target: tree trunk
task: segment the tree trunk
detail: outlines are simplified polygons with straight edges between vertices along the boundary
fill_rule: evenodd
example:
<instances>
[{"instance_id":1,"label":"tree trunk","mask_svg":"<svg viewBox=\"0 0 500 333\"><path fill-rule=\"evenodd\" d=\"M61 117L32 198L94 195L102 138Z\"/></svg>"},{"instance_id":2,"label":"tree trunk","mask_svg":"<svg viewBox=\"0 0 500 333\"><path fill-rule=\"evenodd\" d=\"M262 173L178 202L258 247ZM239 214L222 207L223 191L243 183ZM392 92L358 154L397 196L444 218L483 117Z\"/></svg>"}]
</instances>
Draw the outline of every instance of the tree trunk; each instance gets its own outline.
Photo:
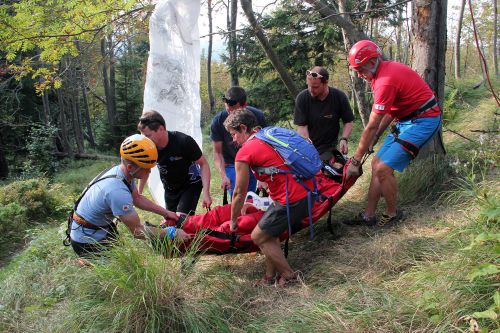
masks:
<instances>
[{"instance_id":1,"label":"tree trunk","mask_svg":"<svg viewBox=\"0 0 500 333\"><path fill-rule=\"evenodd\" d=\"M493 4L494 13L493 32L493 59L494 65L495 75L498 79L499 74L498 57L497 34L498 36L498 13L497 2L496 0L492 0Z\"/></svg>"},{"instance_id":2,"label":"tree trunk","mask_svg":"<svg viewBox=\"0 0 500 333\"><path fill-rule=\"evenodd\" d=\"M49 126L50 124L50 107L47 90L44 89L42 97L42 101L44 118L44 122L45 126Z\"/></svg>"},{"instance_id":3,"label":"tree trunk","mask_svg":"<svg viewBox=\"0 0 500 333\"><path fill-rule=\"evenodd\" d=\"M406 21L406 29L405 29L407 40L406 47L403 48L403 63L407 64L408 66L411 62L411 57L412 41L412 37L409 24L407 18ZM408 6L405 6L405 17L409 18L408 11Z\"/></svg>"},{"instance_id":4,"label":"tree trunk","mask_svg":"<svg viewBox=\"0 0 500 333\"><path fill-rule=\"evenodd\" d=\"M465 57L464 62L464 76L466 76L468 64L468 57L469 47L469 43L466 43Z\"/></svg>"},{"instance_id":5,"label":"tree trunk","mask_svg":"<svg viewBox=\"0 0 500 333\"><path fill-rule=\"evenodd\" d=\"M108 123L113 137L117 137L116 128L116 109L114 103L113 104L114 99L112 95L108 73L109 67L109 57L108 52L106 46L106 40L104 37L101 41L102 68L103 81L103 85L105 94L107 115Z\"/></svg>"},{"instance_id":6,"label":"tree trunk","mask_svg":"<svg viewBox=\"0 0 500 333\"><path fill-rule=\"evenodd\" d=\"M252 5L251 0L241 0L241 4L249 22L253 29L255 34L269 59L285 85L291 96L295 99L299 92L299 90L293 81L293 80L272 48L267 39L265 35L263 30L257 22L252 9Z\"/></svg>"},{"instance_id":7,"label":"tree trunk","mask_svg":"<svg viewBox=\"0 0 500 333\"><path fill-rule=\"evenodd\" d=\"M0 140L0 179L6 179L8 176L9 172L9 168L7 160L4 152L2 148L2 144Z\"/></svg>"},{"instance_id":8,"label":"tree trunk","mask_svg":"<svg viewBox=\"0 0 500 333\"><path fill-rule=\"evenodd\" d=\"M399 62L403 62L402 49L402 38L403 22L404 24L402 9L401 7L398 11L397 18L398 16L398 22L396 28L396 55L395 59Z\"/></svg>"},{"instance_id":9,"label":"tree trunk","mask_svg":"<svg viewBox=\"0 0 500 333\"><path fill-rule=\"evenodd\" d=\"M96 144L92 128L89 108L87 94L87 87L85 78L85 74L80 56L78 56L76 60L77 60L77 67L78 65L77 74L77 79L79 87L81 90L82 98L83 106L82 104L83 110L83 116L87 130L84 134L91 147L94 149L96 148ZM75 41L75 44L80 54L81 50L80 46L79 41Z\"/></svg>"},{"instance_id":10,"label":"tree trunk","mask_svg":"<svg viewBox=\"0 0 500 333\"><path fill-rule=\"evenodd\" d=\"M213 38L212 34L213 28L212 23L212 13L213 9L212 4L212 0L207 0L208 10L209 37L207 57L207 86L209 101L210 110L210 114L212 114L215 107L215 101L212 88L211 71L211 64L212 52Z\"/></svg>"},{"instance_id":11,"label":"tree trunk","mask_svg":"<svg viewBox=\"0 0 500 333\"><path fill-rule=\"evenodd\" d=\"M59 123L59 137L62 148L64 153L67 153L70 157L73 153L70 143L69 138L67 126L66 109L62 89L58 89L57 93L59 108L59 115L58 119Z\"/></svg>"},{"instance_id":12,"label":"tree trunk","mask_svg":"<svg viewBox=\"0 0 500 333\"><path fill-rule=\"evenodd\" d=\"M72 132L74 133L75 141L77 149L77 153L80 154L84 153L84 149L83 136L81 122L79 102L79 81L76 74L76 69L74 65L66 58L66 67L69 68L69 84L67 88L68 93L69 97L69 106L71 111L72 127Z\"/></svg>"},{"instance_id":13,"label":"tree trunk","mask_svg":"<svg viewBox=\"0 0 500 333\"><path fill-rule=\"evenodd\" d=\"M460 70L460 64L461 56L460 54L461 34L463 19L465 6L466 4L466 0L462 0L462 2L460 8L459 16L457 24L457 32L454 49L455 47L455 66L454 70L455 74L455 79L460 79L461 75Z\"/></svg>"},{"instance_id":14,"label":"tree trunk","mask_svg":"<svg viewBox=\"0 0 500 333\"><path fill-rule=\"evenodd\" d=\"M371 108L365 94L366 89L366 85L364 80L360 79L354 71L349 71L350 78L354 95L355 95L355 101L357 105L358 112L360 116L362 124L364 128L368 122ZM356 42L346 29L342 28L342 32L344 41L344 45L347 53L348 53L353 44ZM341 16L347 21L351 21L347 14L345 14L346 4L346 0L339 0L338 4L339 6L339 12L344 14Z\"/></svg>"},{"instance_id":15,"label":"tree trunk","mask_svg":"<svg viewBox=\"0 0 500 333\"><path fill-rule=\"evenodd\" d=\"M80 85L81 90L82 94L83 109L83 113L85 120L85 124L87 128L86 137L90 145L94 150L97 146L95 140L93 133L91 121L89 108L87 95L85 79L84 80L83 72L82 75Z\"/></svg>"},{"instance_id":16,"label":"tree trunk","mask_svg":"<svg viewBox=\"0 0 500 333\"><path fill-rule=\"evenodd\" d=\"M238 0L228 0L227 17L227 27L229 32L228 39L229 66L230 72L231 86L239 86L239 79L237 61L237 55L236 34L237 16Z\"/></svg>"},{"instance_id":17,"label":"tree trunk","mask_svg":"<svg viewBox=\"0 0 500 333\"><path fill-rule=\"evenodd\" d=\"M414 64L413 68L420 74L434 92L439 102L440 107L442 108L444 97L445 69L446 37L446 26L447 0L414 0L412 4L412 16L414 43ZM424 157L432 152L445 154L440 127L438 135L434 136L433 140L421 152L419 156Z\"/></svg>"},{"instance_id":18,"label":"tree trunk","mask_svg":"<svg viewBox=\"0 0 500 333\"><path fill-rule=\"evenodd\" d=\"M108 46L107 50L108 52L109 66L109 90L111 97L112 105L114 109L115 115L115 123L116 125L118 115L116 105L116 78L115 61L115 57L113 41L112 35L110 34L107 42Z\"/></svg>"}]
</instances>

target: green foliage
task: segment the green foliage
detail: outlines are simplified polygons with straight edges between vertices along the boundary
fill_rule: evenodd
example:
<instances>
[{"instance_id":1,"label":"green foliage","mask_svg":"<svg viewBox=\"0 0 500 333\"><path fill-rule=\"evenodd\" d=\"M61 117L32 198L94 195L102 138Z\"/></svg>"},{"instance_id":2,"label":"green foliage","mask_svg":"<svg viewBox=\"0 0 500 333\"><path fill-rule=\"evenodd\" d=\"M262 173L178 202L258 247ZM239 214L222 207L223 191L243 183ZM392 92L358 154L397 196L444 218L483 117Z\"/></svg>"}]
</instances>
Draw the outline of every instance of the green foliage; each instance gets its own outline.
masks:
<instances>
[{"instance_id":1,"label":"green foliage","mask_svg":"<svg viewBox=\"0 0 500 333\"><path fill-rule=\"evenodd\" d=\"M35 176L50 175L57 170L58 164L56 159L53 154L54 148L54 144L58 129L55 127L50 125L46 126L38 124L33 124L30 133L28 137L27 148L30 158L24 164L24 172L25 176Z\"/></svg>"},{"instance_id":2,"label":"green foliage","mask_svg":"<svg viewBox=\"0 0 500 333\"><path fill-rule=\"evenodd\" d=\"M500 203L498 200L498 193L493 193L484 192L475 198L480 208L479 217L479 222L485 223L484 227L485 231L476 236L465 250L479 252L483 254L484 259L477 264L471 271L469 275L470 280L479 283L490 290L490 294L493 301L486 310L476 311L469 316L473 318L487 320L496 330L500 330L500 296L498 290L500 286L498 279L500 275L500 262L498 259L500 256L500 235L498 227L500 222ZM489 197L494 197L494 200L489 200Z\"/></svg>"},{"instance_id":3,"label":"green foliage","mask_svg":"<svg viewBox=\"0 0 500 333\"><path fill-rule=\"evenodd\" d=\"M21 207L23 207L24 217L30 221L35 220L41 222L61 210L60 205L63 199L59 196L57 187L51 187L46 179L29 179L27 180L15 181L0 189L0 204L4 205L13 204L17 204Z\"/></svg>"},{"instance_id":4,"label":"green foliage","mask_svg":"<svg viewBox=\"0 0 500 333\"><path fill-rule=\"evenodd\" d=\"M54 183L59 184L64 184L66 197L70 198L72 204L75 198L80 194L88 183L98 174L102 171L110 167L119 163L120 161L117 156L115 160L83 160L69 161L64 164L64 172L60 172L53 177Z\"/></svg>"},{"instance_id":5,"label":"green foliage","mask_svg":"<svg viewBox=\"0 0 500 333\"><path fill-rule=\"evenodd\" d=\"M0 239L11 238L12 236L16 236L19 231L24 229L27 222L25 218L26 214L26 209L15 202L10 203L1 205L0 208L0 235L2 235Z\"/></svg>"},{"instance_id":6,"label":"green foliage","mask_svg":"<svg viewBox=\"0 0 500 333\"><path fill-rule=\"evenodd\" d=\"M116 67L117 71L116 85L117 111L117 125L124 137L136 132L138 119L142 113L144 81L142 75L145 70L145 66L147 59L149 43L129 39L124 45L124 50L120 57Z\"/></svg>"},{"instance_id":7,"label":"green foliage","mask_svg":"<svg viewBox=\"0 0 500 333\"><path fill-rule=\"evenodd\" d=\"M0 34L0 49L6 52L6 59L10 62L16 62L11 65L11 69L18 77L29 76L35 78L43 78L42 82L48 82L53 84L56 89L61 83L56 71L58 63L65 56L76 57L79 52L75 41L90 42L94 40L96 36L107 32L105 28L112 22L116 24L122 20L126 20L128 16L122 14L134 9L137 5L137 0L113 1L100 1L96 2L72 0L68 1L52 0L45 2L33 0L26 0L16 2L6 3L0 6L0 20L8 29L1 29ZM32 57L26 57L19 61L18 56L34 50L39 52L36 58L51 67L39 66Z\"/></svg>"},{"instance_id":8,"label":"green foliage","mask_svg":"<svg viewBox=\"0 0 500 333\"><path fill-rule=\"evenodd\" d=\"M211 71L212 91L215 102L214 110L210 110L208 91L207 74L207 61L203 55L201 59L200 78L201 115L201 128L209 127L209 126L213 118L217 112L224 110L224 105L220 98L223 96L229 87L230 79L225 65L217 62L212 62L211 67ZM210 142L210 138L209 140L203 142Z\"/></svg>"}]
</instances>

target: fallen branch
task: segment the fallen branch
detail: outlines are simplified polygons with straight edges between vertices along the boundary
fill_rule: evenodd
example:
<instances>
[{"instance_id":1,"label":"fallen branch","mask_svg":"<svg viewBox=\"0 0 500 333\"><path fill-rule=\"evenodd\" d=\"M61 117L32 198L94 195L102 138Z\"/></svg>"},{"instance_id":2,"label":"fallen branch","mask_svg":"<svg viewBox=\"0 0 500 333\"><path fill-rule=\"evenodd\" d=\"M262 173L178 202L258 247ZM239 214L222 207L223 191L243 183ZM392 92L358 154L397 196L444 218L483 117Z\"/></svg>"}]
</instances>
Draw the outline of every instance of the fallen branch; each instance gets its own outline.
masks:
<instances>
[{"instance_id":1,"label":"fallen branch","mask_svg":"<svg viewBox=\"0 0 500 333\"><path fill-rule=\"evenodd\" d=\"M470 130L470 132L488 133L497 133L500 131L498 130Z\"/></svg>"},{"instance_id":2,"label":"fallen branch","mask_svg":"<svg viewBox=\"0 0 500 333\"><path fill-rule=\"evenodd\" d=\"M65 157L69 157L77 159L90 159L97 160L101 159L106 160L118 160L118 156L113 156L98 154L89 154L83 153L79 154L79 153L72 154L65 152L52 152L52 155L58 157L64 158Z\"/></svg>"},{"instance_id":3,"label":"fallen branch","mask_svg":"<svg viewBox=\"0 0 500 333\"><path fill-rule=\"evenodd\" d=\"M443 132L448 131L449 131L469 141L474 143L478 143L477 142L453 130L449 129L444 129Z\"/></svg>"}]
</instances>

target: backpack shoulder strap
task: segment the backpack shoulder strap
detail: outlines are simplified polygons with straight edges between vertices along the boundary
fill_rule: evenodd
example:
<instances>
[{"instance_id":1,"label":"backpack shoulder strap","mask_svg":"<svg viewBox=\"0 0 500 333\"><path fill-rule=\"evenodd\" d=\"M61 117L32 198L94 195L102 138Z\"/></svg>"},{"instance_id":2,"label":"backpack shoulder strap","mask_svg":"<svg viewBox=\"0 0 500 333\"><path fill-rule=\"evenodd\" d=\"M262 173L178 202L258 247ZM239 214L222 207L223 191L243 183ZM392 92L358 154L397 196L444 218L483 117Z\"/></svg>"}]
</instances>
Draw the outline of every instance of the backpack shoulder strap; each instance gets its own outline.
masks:
<instances>
[{"instance_id":1,"label":"backpack shoulder strap","mask_svg":"<svg viewBox=\"0 0 500 333\"><path fill-rule=\"evenodd\" d=\"M124 178L119 176L116 174L110 175L103 177L101 177L114 167L111 167L104 170L95 177L86 187L75 202L75 204L73 210L76 211L78 205L81 200L90 188L95 184L103 180L111 178L114 178L122 180L122 181L130 192L132 192L131 184L124 179Z\"/></svg>"}]
</instances>

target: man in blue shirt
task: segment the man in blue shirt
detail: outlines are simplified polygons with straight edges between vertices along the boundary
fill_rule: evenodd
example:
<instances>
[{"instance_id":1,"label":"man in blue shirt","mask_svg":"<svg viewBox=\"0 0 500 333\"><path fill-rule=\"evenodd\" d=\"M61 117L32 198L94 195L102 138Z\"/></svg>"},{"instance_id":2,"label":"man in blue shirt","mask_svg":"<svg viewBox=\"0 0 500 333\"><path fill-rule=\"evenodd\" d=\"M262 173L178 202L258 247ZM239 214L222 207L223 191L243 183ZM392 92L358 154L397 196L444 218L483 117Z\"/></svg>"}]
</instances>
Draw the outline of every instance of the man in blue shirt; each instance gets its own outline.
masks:
<instances>
[{"instance_id":1,"label":"man in blue shirt","mask_svg":"<svg viewBox=\"0 0 500 333\"><path fill-rule=\"evenodd\" d=\"M140 220L134 206L152 212L167 218L177 220L178 218L176 214L154 203L138 193L134 179L141 179L150 173L150 169L156 165L157 151L153 142L142 135L136 134L125 139L120 148L121 163L102 173L95 178L85 190L76 205L70 224L69 236L72 247L78 255L84 257L101 251L112 244L117 236L117 228L113 218L117 218L126 225L135 238L145 239L149 238L154 239L163 237L185 239L189 237L183 230L170 227L163 229L145 225Z\"/></svg>"},{"instance_id":2,"label":"man in blue shirt","mask_svg":"<svg viewBox=\"0 0 500 333\"><path fill-rule=\"evenodd\" d=\"M234 159L239 148L237 147L228 131L225 128L223 124L229 114L236 110L245 108L253 113L256 117L259 126L266 127L265 118L263 112L256 108L247 105L247 98L245 90L237 85L228 89L226 93L222 98L225 105L225 110L216 114L211 123L211 139L213 143L213 153L214 163L221 176L221 188L229 190L231 197L235 184L235 178ZM249 178L250 176L248 191L255 191L257 181L250 171Z\"/></svg>"}]
</instances>

